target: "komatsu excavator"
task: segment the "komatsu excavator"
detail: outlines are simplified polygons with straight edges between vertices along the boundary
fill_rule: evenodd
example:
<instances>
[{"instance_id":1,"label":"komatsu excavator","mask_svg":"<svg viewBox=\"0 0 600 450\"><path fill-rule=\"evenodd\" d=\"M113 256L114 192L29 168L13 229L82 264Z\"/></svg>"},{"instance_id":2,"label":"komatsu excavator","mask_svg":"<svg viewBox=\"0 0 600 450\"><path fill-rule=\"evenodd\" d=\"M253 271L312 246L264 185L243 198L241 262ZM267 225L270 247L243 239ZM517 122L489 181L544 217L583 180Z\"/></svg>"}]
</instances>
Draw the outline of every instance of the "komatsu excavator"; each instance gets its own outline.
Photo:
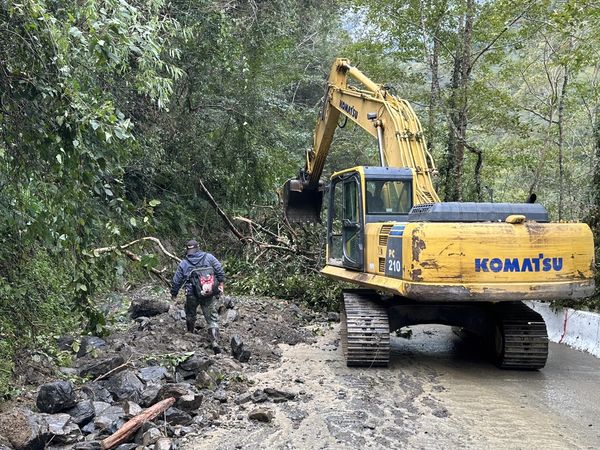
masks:
<instances>
[{"instance_id":1,"label":"komatsu excavator","mask_svg":"<svg viewBox=\"0 0 600 450\"><path fill-rule=\"evenodd\" d=\"M524 304L523 300L577 299L591 295L594 290L594 250L591 229L583 223L550 223L546 209L541 204L441 202L433 187L432 176L436 170L433 160L428 152L420 123L408 102L398 98L368 78L346 59L337 59L330 72L324 104L318 118L312 149L307 152L305 165L297 179L287 180L282 193L287 219L293 222L319 222L324 191L328 196L326 264L321 273L339 280L356 284L362 288L344 291L341 318L342 346L348 366L387 366L390 358L390 333L404 326L429 323L449 325L488 338L495 361L500 368L539 369L545 366L548 353L547 331L542 317ZM321 176L340 117L345 117L372 135L378 142L380 167L358 166L334 173L326 190Z\"/></svg>"}]
</instances>

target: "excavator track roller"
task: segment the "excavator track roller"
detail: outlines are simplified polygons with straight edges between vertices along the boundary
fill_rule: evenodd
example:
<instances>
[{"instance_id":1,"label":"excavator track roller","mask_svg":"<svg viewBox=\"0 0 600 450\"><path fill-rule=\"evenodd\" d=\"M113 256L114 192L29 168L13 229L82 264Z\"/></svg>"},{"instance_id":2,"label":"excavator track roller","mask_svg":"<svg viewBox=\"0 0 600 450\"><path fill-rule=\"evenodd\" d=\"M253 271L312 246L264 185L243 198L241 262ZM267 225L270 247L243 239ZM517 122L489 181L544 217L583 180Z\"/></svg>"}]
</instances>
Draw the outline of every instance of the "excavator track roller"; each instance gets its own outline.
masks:
<instances>
[{"instance_id":1,"label":"excavator track roller","mask_svg":"<svg viewBox=\"0 0 600 450\"><path fill-rule=\"evenodd\" d=\"M373 292L357 290L344 291L341 312L341 339L344 356L348 367L387 367L390 359L390 334L387 309L375 301L377 296Z\"/></svg>"},{"instance_id":2,"label":"excavator track roller","mask_svg":"<svg viewBox=\"0 0 600 450\"><path fill-rule=\"evenodd\" d=\"M545 322L539 314L521 302L512 303L502 303L495 305L496 324L494 338L495 361L499 368L508 369L534 370L544 368L548 355L548 337Z\"/></svg>"}]
</instances>

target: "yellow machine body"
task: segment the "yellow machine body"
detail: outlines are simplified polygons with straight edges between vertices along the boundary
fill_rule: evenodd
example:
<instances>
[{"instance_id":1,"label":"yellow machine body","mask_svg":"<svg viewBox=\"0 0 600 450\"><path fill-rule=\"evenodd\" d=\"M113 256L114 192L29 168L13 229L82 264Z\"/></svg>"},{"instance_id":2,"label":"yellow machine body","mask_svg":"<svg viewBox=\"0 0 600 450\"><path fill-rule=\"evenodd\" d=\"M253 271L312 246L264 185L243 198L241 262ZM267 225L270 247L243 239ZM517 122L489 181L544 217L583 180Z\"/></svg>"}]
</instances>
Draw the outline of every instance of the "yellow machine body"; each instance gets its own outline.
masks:
<instances>
[{"instance_id":1,"label":"yellow machine body","mask_svg":"<svg viewBox=\"0 0 600 450\"><path fill-rule=\"evenodd\" d=\"M344 290L341 308L341 342L347 366L388 366L391 352L390 332L409 325L435 323L458 327L482 338L491 349L494 360L500 368L530 370L544 368L548 353L547 330L542 316L524 304L522 300L557 300L590 296L594 291L594 245L590 227L580 223L551 223L543 205L528 203L493 203L441 202L434 188L435 163L428 152L420 123L409 103L397 97L369 79L346 59L337 59L331 68L324 104L317 121L312 149L306 153L306 163L296 179L288 180L283 189L283 202L289 222L318 222L324 195L328 195L326 264L322 274L362 287ZM333 173L327 190L320 178L340 118L351 121L377 139L380 166L360 166Z\"/></svg>"},{"instance_id":2,"label":"yellow machine body","mask_svg":"<svg viewBox=\"0 0 600 450\"><path fill-rule=\"evenodd\" d=\"M333 64L323 107L317 121L313 147L306 155L306 165L297 179L288 181L284 189L285 209L291 221L318 221L325 188L320 178L340 117L350 120L377 139L380 157L380 167L354 167L332 174L330 186L327 263L321 272L331 277L420 301L471 301L494 302L530 299L549 300L586 297L594 292L594 246L590 227L580 223L550 223L542 206L545 218L529 217L529 213L500 215L493 213L496 204L440 203L431 178L438 172L427 148L419 120L408 102L393 95L380 85L373 82L347 60L339 58ZM474 220L454 221L451 214L441 221L416 220L410 208L428 205L455 207L482 205L485 211ZM378 194L389 214L369 214L369 184L380 183ZM518 210L531 211L527 204L505 204ZM397 180L382 188L385 180ZM350 79L356 81L361 87L349 84ZM344 213L336 218L336 208ZM492 211L488 218L485 208Z\"/></svg>"},{"instance_id":3,"label":"yellow machine body","mask_svg":"<svg viewBox=\"0 0 600 450\"><path fill-rule=\"evenodd\" d=\"M532 299L549 300L586 297L594 292L594 254L593 237L589 226L581 223L539 223L526 220L507 220L500 222L457 223L453 222L432 223L428 222L382 222L368 223L365 201L356 202L360 221L356 233L363 233L361 270L345 267L340 259L335 257L330 240L327 251L327 264L322 271L325 275L416 300L428 301L508 301ZM365 167L356 167L334 174L332 179L353 173L360 181L362 199L366 198Z\"/></svg>"}]
</instances>

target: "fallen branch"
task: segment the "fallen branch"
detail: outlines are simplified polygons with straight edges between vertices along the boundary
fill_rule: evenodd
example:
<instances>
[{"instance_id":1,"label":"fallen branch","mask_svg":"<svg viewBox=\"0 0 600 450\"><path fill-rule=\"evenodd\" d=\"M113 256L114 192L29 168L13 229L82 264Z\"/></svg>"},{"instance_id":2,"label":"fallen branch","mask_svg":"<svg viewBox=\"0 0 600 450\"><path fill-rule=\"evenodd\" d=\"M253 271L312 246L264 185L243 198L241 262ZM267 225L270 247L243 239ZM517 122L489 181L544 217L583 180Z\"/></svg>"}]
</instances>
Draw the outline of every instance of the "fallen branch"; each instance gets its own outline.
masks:
<instances>
[{"instance_id":1,"label":"fallen branch","mask_svg":"<svg viewBox=\"0 0 600 450\"><path fill-rule=\"evenodd\" d=\"M122 245L106 247L94 249L93 252L94 256L98 256L102 254L114 251L118 249L123 250L135 244L145 241L150 241L156 243L163 254L164 254L175 261L179 263L181 259L167 251L162 243L158 238L152 237L144 237Z\"/></svg>"},{"instance_id":2,"label":"fallen branch","mask_svg":"<svg viewBox=\"0 0 600 450\"><path fill-rule=\"evenodd\" d=\"M235 226L226 214L220 207L210 192L199 178L198 180L198 184L200 188L203 192L211 205L214 207L218 214L224 221L228 227L232 232L239 240L243 242L247 242L248 238L242 235L242 234Z\"/></svg>"},{"instance_id":3,"label":"fallen branch","mask_svg":"<svg viewBox=\"0 0 600 450\"><path fill-rule=\"evenodd\" d=\"M175 402L175 397L169 397L148 408L128 421L117 431L108 437L101 441L101 449L106 450L110 449L126 441L141 427L144 422L150 421L171 407Z\"/></svg>"},{"instance_id":4,"label":"fallen branch","mask_svg":"<svg viewBox=\"0 0 600 450\"><path fill-rule=\"evenodd\" d=\"M247 218L239 216L237 216L233 218L234 220L241 221L246 223L250 226L252 227L252 226L256 227L259 231L263 231L265 233L269 235L278 241L280 241L281 237L275 233L271 232L273 231L268 230L261 225Z\"/></svg>"},{"instance_id":5,"label":"fallen branch","mask_svg":"<svg viewBox=\"0 0 600 450\"><path fill-rule=\"evenodd\" d=\"M151 273L155 274L166 286L170 288L171 286L170 282L164 277L164 273L153 267L151 267L147 269L149 269ZM124 254L130 259L134 261L139 262L141 261L141 257L128 250L124 250Z\"/></svg>"},{"instance_id":6,"label":"fallen branch","mask_svg":"<svg viewBox=\"0 0 600 450\"><path fill-rule=\"evenodd\" d=\"M137 262L141 262L141 257L138 255L127 249L132 246L139 243L149 241L155 243L161 251L164 254L178 263L182 260L169 252L168 252L160 240L154 237L144 237L122 245L116 245L108 247L96 248L92 252L95 257L98 257L103 254L117 251L121 251L131 260ZM170 287L170 282L165 278L164 273L165 269L159 270L153 267L147 269L156 276L164 284L168 287Z\"/></svg>"},{"instance_id":7,"label":"fallen branch","mask_svg":"<svg viewBox=\"0 0 600 450\"><path fill-rule=\"evenodd\" d=\"M131 367L130 360L131 362L131 358L129 358L127 362L116 367L101 375L100 375L93 380L94 383L101 380L118 371L126 367Z\"/></svg>"}]
</instances>

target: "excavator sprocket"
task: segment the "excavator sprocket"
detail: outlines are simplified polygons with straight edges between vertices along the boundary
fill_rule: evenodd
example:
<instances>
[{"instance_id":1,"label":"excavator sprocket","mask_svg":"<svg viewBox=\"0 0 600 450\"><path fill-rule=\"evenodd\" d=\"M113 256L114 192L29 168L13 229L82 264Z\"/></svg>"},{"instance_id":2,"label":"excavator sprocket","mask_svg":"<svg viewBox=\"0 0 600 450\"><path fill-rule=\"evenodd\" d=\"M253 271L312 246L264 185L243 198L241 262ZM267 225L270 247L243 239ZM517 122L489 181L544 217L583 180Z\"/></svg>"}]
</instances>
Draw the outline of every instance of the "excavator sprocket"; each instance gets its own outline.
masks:
<instances>
[{"instance_id":1,"label":"excavator sprocket","mask_svg":"<svg viewBox=\"0 0 600 450\"><path fill-rule=\"evenodd\" d=\"M495 306L496 312L495 349L496 363L500 368L511 369L540 369L545 366L548 354L548 340L545 322L539 314L521 302L514 303L502 303Z\"/></svg>"},{"instance_id":2,"label":"excavator sprocket","mask_svg":"<svg viewBox=\"0 0 600 450\"><path fill-rule=\"evenodd\" d=\"M342 347L347 366L374 367L385 367L389 365L390 351L390 334L387 309L375 301L378 295L373 292L364 290L348 290L343 292L343 299L341 311L341 333Z\"/></svg>"}]
</instances>

